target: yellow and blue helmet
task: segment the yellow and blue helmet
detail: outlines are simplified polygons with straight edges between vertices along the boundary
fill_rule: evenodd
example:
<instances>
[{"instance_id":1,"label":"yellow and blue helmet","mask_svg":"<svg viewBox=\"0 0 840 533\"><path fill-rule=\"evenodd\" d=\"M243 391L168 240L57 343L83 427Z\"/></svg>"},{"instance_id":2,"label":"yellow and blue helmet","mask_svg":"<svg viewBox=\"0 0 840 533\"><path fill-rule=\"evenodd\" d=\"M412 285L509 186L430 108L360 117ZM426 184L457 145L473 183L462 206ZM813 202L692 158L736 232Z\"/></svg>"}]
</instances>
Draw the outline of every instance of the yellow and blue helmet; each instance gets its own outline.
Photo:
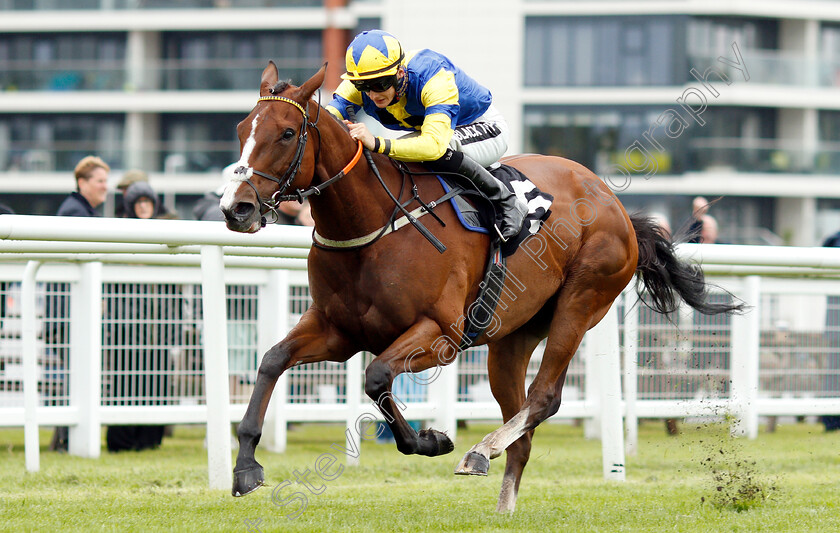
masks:
<instances>
[{"instance_id":1,"label":"yellow and blue helmet","mask_svg":"<svg viewBox=\"0 0 840 533\"><path fill-rule=\"evenodd\" d=\"M353 81L377 78L396 74L396 73L404 58L403 48L395 36L380 30L370 30L357 35L350 44L346 52L346 72L340 78Z\"/></svg>"}]
</instances>

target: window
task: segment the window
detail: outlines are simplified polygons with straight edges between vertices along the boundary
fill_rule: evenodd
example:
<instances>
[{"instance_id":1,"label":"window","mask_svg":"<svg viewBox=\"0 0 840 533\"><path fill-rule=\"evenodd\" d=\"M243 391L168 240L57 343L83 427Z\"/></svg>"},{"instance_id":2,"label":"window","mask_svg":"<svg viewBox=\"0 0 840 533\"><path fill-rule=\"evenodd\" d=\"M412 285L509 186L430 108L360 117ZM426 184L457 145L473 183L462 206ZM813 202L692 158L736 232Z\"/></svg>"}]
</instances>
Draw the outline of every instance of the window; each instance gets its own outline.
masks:
<instances>
[{"instance_id":1,"label":"window","mask_svg":"<svg viewBox=\"0 0 840 533\"><path fill-rule=\"evenodd\" d=\"M823 110L819 112L819 137L820 141L815 163L816 171L819 172L836 174L840 173L840 111L829 111Z\"/></svg>"},{"instance_id":2,"label":"window","mask_svg":"<svg viewBox=\"0 0 840 533\"><path fill-rule=\"evenodd\" d=\"M706 122L702 127L675 105L668 108L679 112L688 125L674 138L668 138L661 126L653 126L666 108L646 106L528 106L525 111L525 151L565 157L581 163L600 175L612 173L616 164L631 172L647 174L652 170L658 175L724 168L748 172L787 172L802 169L801 153L790 150L776 139L777 114L775 109L708 107L701 118ZM626 157L628 150L635 160L628 166Z\"/></svg>"},{"instance_id":3,"label":"window","mask_svg":"<svg viewBox=\"0 0 840 533\"><path fill-rule=\"evenodd\" d=\"M683 82L688 70L682 67L682 47L674 44L683 30L686 18L682 17L651 17L629 16L625 17L530 17L526 19L525 46L525 82L527 86L628 86L675 85Z\"/></svg>"},{"instance_id":4,"label":"window","mask_svg":"<svg viewBox=\"0 0 840 533\"><path fill-rule=\"evenodd\" d=\"M717 17L713 18L697 17L689 20L687 31L687 45L689 55L702 57L711 56L716 57L720 54L729 51L733 42L737 42L740 50L753 49L774 50L778 48L778 22L774 20L767 20L747 19L736 17Z\"/></svg>"},{"instance_id":5,"label":"window","mask_svg":"<svg viewBox=\"0 0 840 533\"><path fill-rule=\"evenodd\" d=\"M235 127L246 115L245 114L205 114L199 115L177 114L164 114L161 118L161 129L163 170L174 172L221 171L222 168L239 159L239 143Z\"/></svg>"},{"instance_id":6,"label":"window","mask_svg":"<svg viewBox=\"0 0 840 533\"><path fill-rule=\"evenodd\" d=\"M280 79L291 79L294 84L302 83L314 74L322 65L322 31L295 31L204 32L169 32L164 34L163 43L165 71L163 90L254 90L259 79L253 76L264 68L270 58L274 61L280 72Z\"/></svg>"},{"instance_id":7,"label":"window","mask_svg":"<svg viewBox=\"0 0 840 533\"><path fill-rule=\"evenodd\" d=\"M49 171L72 171L79 160L88 155L94 154L100 156L112 167L119 168L123 162L122 140L124 119L121 115L101 114L66 114L54 115L45 114L41 115L0 115L0 170Z\"/></svg>"},{"instance_id":8,"label":"window","mask_svg":"<svg viewBox=\"0 0 840 533\"><path fill-rule=\"evenodd\" d=\"M126 36L121 33L93 33L0 34L0 90L35 90L50 91L73 90L109 90L122 89L125 79Z\"/></svg>"},{"instance_id":9,"label":"window","mask_svg":"<svg viewBox=\"0 0 840 533\"><path fill-rule=\"evenodd\" d=\"M607 107L603 106L528 106L525 112L525 142L524 151L564 157L580 163L602 176L614 172L614 166L625 166L625 152L637 141L641 142L655 162L658 175L684 171L680 147L683 139L666 139L662 141L664 151L653 150L642 136L665 109L652 107L630 106Z\"/></svg>"}]
</instances>

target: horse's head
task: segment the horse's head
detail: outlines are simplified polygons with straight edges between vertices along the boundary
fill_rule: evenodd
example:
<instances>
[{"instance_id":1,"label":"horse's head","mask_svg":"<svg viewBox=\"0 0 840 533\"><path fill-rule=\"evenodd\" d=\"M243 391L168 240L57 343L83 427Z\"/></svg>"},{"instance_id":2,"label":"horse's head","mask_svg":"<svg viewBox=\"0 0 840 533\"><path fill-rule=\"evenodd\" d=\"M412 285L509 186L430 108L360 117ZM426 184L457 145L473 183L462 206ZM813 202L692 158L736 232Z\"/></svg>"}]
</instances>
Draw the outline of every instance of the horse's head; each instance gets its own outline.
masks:
<instances>
[{"instance_id":1,"label":"horse's head","mask_svg":"<svg viewBox=\"0 0 840 533\"><path fill-rule=\"evenodd\" d=\"M279 73L275 64L271 61L262 74L259 100L247 118L236 126L241 148L241 156L235 171L235 176L226 187L220 203L228 228L235 231L254 233L262 227L262 215L275 207L281 197L307 185L312 181L314 170L314 154L312 149L307 149L309 110L310 99L325 79L325 66L300 87L279 81Z\"/></svg>"}]
</instances>

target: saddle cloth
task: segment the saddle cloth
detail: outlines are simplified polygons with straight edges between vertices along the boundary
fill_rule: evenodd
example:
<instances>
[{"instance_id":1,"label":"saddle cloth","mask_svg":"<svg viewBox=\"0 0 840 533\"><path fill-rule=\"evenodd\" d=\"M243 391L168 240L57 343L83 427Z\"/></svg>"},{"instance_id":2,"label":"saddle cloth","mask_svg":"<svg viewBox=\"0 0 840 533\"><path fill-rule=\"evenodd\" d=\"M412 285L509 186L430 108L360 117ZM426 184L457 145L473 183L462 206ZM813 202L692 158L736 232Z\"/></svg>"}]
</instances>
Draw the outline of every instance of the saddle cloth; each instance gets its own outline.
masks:
<instances>
[{"instance_id":1,"label":"saddle cloth","mask_svg":"<svg viewBox=\"0 0 840 533\"><path fill-rule=\"evenodd\" d=\"M498 179L524 203L528 206L528 214L522 229L518 235L502 244L501 251L504 257L511 256L525 239L539 230L541 223L549 217L553 196L541 191L520 171L507 165L503 164L489 171ZM459 195L449 200L454 208L459 220L467 230L488 234L495 224L493 208L489 201L479 201L472 203L466 201L463 196ZM466 179L460 180L450 176L437 176L446 192L457 186L470 190L475 189ZM479 195L472 195L475 197L484 199Z\"/></svg>"}]
</instances>

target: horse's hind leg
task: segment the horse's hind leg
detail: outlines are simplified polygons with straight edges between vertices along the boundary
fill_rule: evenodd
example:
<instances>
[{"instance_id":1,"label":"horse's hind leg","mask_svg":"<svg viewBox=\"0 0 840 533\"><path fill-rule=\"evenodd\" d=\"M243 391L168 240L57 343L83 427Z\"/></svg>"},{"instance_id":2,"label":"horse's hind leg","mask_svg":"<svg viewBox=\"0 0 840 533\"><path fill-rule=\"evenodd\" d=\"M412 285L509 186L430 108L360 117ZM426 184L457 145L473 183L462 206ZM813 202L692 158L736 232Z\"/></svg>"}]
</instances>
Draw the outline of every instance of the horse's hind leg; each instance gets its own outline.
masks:
<instances>
[{"instance_id":1,"label":"horse's hind leg","mask_svg":"<svg viewBox=\"0 0 840 533\"><path fill-rule=\"evenodd\" d=\"M551 324L545 352L537 376L530 386L527 398L520 410L501 427L487 435L481 442L470 449L456 468L455 474L486 475L489 465L489 460L499 456L512 443L557 412L560 405L560 395L566 370L586 331L602 319L615 296L602 289L607 284L580 280L576 287L564 286L558 298Z\"/></svg>"},{"instance_id":2,"label":"horse's hind leg","mask_svg":"<svg viewBox=\"0 0 840 533\"><path fill-rule=\"evenodd\" d=\"M260 439L265 416L269 401L279 376L286 370L294 365L328 360L342 362L350 358L355 352L345 340L335 333L326 321L322 313L311 307L285 338L266 352L259 367L257 378L247 409L237 431L240 446L235 466L232 492L233 496L241 496L252 492L263 484L264 476L263 468L255 459L255 451Z\"/></svg>"},{"instance_id":3,"label":"horse's hind leg","mask_svg":"<svg viewBox=\"0 0 840 533\"><path fill-rule=\"evenodd\" d=\"M541 339L537 336L531 335L520 330L497 342L489 344L488 373L492 392L501 409L504 422L510 420L521 408L525 400L525 381L528 364L531 355ZM514 510L521 477L530 455L533 431L528 431L507 447L506 465L497 507L498 512L510 512Z\"/></svg>"}]
</instances>

